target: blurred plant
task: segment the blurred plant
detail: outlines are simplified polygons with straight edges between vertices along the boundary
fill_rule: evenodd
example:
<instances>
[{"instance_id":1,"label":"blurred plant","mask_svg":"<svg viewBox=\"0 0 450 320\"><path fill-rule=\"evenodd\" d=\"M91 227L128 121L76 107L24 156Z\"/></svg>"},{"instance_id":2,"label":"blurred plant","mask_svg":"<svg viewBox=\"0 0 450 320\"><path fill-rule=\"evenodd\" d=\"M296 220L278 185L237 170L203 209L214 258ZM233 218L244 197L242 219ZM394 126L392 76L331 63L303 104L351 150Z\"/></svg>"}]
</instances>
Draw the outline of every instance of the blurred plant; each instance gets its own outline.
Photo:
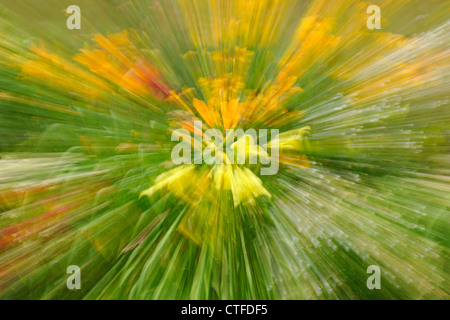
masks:
<instances>
[{"instance_id":1,"label":"blurred plant","mask_svg":"<svg viewBox=\"0 0 450 320\"><path fill-rule=\"evenodd\" d=\"M449 211L449 40L449 6L445 2L377 1L383 13L382 31L366 29L366 3L358 1L259 1L133 0L119 6L109 1L79 1L83 19L82 30L68 30L58 17L67 6L63 1L50 1L24 14L21 2L0 6L0 134L0 298L171 299L315 299L430 298L448 299ZM173 164L171 157L173 132L193 133L184 139L196 149L195 138L202 138L201 151L214 145L206 130L217 128L227 142L226 129L279 129L279 172L275 175L260 175L261 164ZM81 290L67 290L65 269L72 264L81 267ZM382 269L382 290L368 290L366 268L374 264ZM246 148L246 158L252 153L262 155L262 149ZM205 130L197 131L193 121L202 121ZM275 146L267 139L267 151Z\"/></svg>"}]
</instances>

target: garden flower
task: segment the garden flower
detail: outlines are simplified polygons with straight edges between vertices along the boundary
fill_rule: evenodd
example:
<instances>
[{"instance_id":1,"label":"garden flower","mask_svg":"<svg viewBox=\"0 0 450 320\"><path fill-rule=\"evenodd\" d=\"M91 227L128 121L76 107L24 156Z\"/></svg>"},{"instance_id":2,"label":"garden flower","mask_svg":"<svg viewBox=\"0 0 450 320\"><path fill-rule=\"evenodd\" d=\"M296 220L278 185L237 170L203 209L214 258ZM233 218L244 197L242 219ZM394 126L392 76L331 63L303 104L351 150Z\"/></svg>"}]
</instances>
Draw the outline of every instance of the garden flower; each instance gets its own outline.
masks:
<instances>
[{"instance_id":1,"label":"garden flower","mask_svg":"<svg viewBox=\"0 0 450 320\"><path fill-rule=\"evenodd\" d=\"M362 1L290 0L130 0L120 5L114 1L81 5L81 28L68 29L60 0L48 0L38 5L29 0L30 11L22 12L24 2L8 1L0 6L0 299L448 299L449 162L449 2L379 1L381 28L368 28L368 3ZM81 290L65 285L72 266L81 269ZM381 288L370 284L368 270L381 271Z\"/></svg>"}]
</instances>

